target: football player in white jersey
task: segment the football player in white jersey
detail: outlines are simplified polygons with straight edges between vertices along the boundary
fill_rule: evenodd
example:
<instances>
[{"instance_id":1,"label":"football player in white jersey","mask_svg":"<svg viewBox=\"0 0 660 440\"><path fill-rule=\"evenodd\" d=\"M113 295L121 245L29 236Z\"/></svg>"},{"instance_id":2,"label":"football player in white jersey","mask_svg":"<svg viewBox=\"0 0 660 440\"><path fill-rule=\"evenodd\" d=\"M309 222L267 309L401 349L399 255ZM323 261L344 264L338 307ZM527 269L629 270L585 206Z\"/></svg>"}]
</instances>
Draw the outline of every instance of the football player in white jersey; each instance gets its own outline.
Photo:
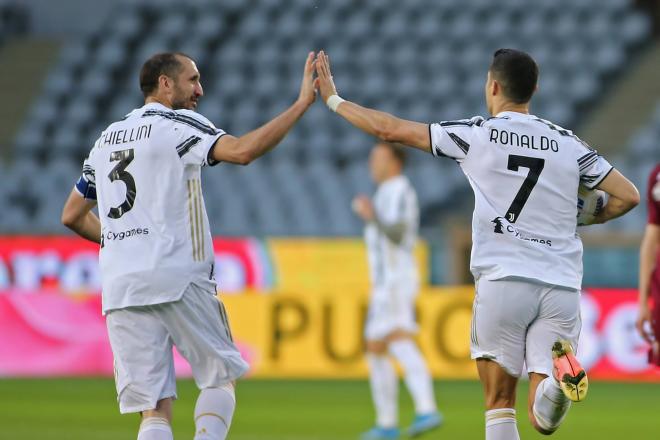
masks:
<instances>
[{"instance_id":1,"label":"football player in white jersey","mask_svg":"<svg viewBox=\"0 0 660 440\"><path fill-rule=\"evenodd\" d=\"M414 252L419 227L419 211L416 193L408 179L402 172L405 156L403 147L381 142L375 145L370 154L369 165L372 178L378 186L372 202L366 195L357 196L353 201L353 209L365 223L364 235L367 248L372 288L365 332L367 359L369 367L372 396L376 413L376 425L362 436L362 440L372 440L398 438L398 379L388 353L403 367L405 382L414 402L416 417L407 431L409 435L415 436L440 426L442 419L435 402L432 380L424 359L413 338L417 330L415 315L415 300L419 289L418 272Z\"/></svg>"},{"instance_id":2,"label":"football player in white jersey","mask_svg":"<svg viewBox=\"0 0 660 440\"><path fill-rule=\"evenodd\" d=\"M598 188L609 194L609 199L593 222L602 223L622 215L639 203L639 193L633 184L571 132L529 113L529 102L537 87L538 67L529 54L511 49L501 49L495 52L486 80L485 93L488 111L492 116L428 124L404 120L386 113L362 107L339 97L332 79L328 57L322 50L317 57L317 85L327 106L357 127L385 141L402 143L456 161L468 179L475 196L472 230L473 241L471 267L476 284L471 340L471 351L484 387L486 410L486 440L519 439L514 408L516 384L525 362L530 380L528 414L530 421L539 432L550 434L558 428L573 401L583 400L587 390L586 374L573 355L580 329L579 299L582 277L582 243L576 232L577 194L580 183L589 189Z\"/></svg>"},{"instance_id":3,"label":"football player in white jersey","mask_svg":"<svg viewBox=\"0 0 660 440\"><path fill-rule=\"evenodd\" d=\"M193 60L182 53L160 53L145 61L140 74L140 85L145 98L145 106L134 110L102 132L84 163L82 175L69 196L62 214L62 222L84 238L99 243L103 306L115 363L115 377L121 413L141 413L142 419L138 434L138 440L167 440L173 438L171 427L172 401L177 397L172 353L173 345L189 361L195 381L201 391L195 407L196 440L225 439L235 408L234 381L245 373L248 367L233 342L224 307L216 295L212 238L200 184L201 167L225 162L245 165L275 147L315 100L313 81L314 53L308 53L298 99L285 111L263 126L240 137L234 137L217 128L194 110L203 93L199 72ZM98 204L98 217L91 209Z\"/></svg>"}]
</instances>

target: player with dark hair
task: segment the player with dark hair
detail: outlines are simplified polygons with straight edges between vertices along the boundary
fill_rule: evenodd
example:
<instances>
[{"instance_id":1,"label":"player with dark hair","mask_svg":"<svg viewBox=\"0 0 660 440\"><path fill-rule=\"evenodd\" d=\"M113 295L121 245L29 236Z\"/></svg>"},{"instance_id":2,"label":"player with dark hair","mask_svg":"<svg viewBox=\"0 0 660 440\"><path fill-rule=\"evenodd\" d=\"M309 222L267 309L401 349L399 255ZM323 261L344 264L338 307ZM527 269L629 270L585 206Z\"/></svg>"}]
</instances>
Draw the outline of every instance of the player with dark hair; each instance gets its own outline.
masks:
<instances>
[{"instance_id":1,"label":"player with dark hair","mask_svg":"<svg viewBox=\"0 0 660 440\"><path fill-rule=\"evenodd\" d=\"M332 77L328 56L322 50L316 58L317 86L328 107L360 129L385 141L405 144L457 162L468 179L475 196L472 230L473 241L471 267L476 285L471 334L471 355L476 361L485 396L486 440L514 440L519 438L515 412L516 385L525 362L530 380L528 411L530 421L539 432L549 435L559 427L573 401L584 400L588 385L586 374L573 355L580 329L579 300L582 277L582 243L576 232L578 186L601 189L610 195L607 203L593 221L599 223L621 216L640 202L636 187L593 150L569 131L529 113L529 101L537 88L538 66L528 54L513 49L500 49L494 54L485 85L485 98L491 119L479 117L428 124L409 121L347 101L338 96Z\"/></svg>"},{"instance_id":2,"label":"player with dark hair","mask_svg":"<svg viewBox=\"0 0 660 440\"><path fill-rule=\"evenodd\" d=\"M121 413L140 413L142 417L137 440L169 440L173 438L171 427L172 401L177 397L172 350L174 345L188 361L200 392L195 408L196 440L216 440L226 438L235 408L234 381L245 373L248 367L233 342L224 306L216 295L212 236L201 190L201 168L224 162L246 165L275 147L315 100L313 81L314 53L307 56L299 96L293 105L265 125L240 137L234 137L217 128L203 116L193 111L203 93L198 70L192 58L180 53L161 53L147 60L140 73L140 84L146 103L103 131L84 162L82 174L64 206L62 222L84 238L100 244L103 307L115 363L115 380ZM91 211L98 204L99 217Z\"/></svg>"},{"instance_id":3,"label":"player with dark hair","mask_svg":"<svg viewBox=\"0 0 660 440\"><path fill-rule=\"evenodd\" d=\"M419 210L416 192L407 178L402 172L405 159L403 147L379 141L372 149L369 160L369 166L372 178L378 186L373 201L363 194L353 200L353 210L365 222L364 235L367 248L371 283L370 305L364 332L372 395L376 412L376 426L361 436L365 440L391 438L399 438L398 419L398 379L390 355L400 364L404 372L405 383L413 399L416 416L407 432L412 436L421 434L437 427L442 423L442 417L436 406L432 380L425 361L413 338L418 328L415 317L415 301L419 288L418 272L414 252L419 224Z\"/></svg>"},{"instance_id":4,"label":"player with dark hair","mask_svg":"<svg viewBox=\"0 0 660 440\"><path fill-rule=\"evenodd\" d=\"M640 250L639 295L639 306L640 310L637 325L638 331L651 346L649 353L649 363L656 366L660 366L660 259L657 255L660 251L660 163L652 171L649 176L647 192L648 219ZM653 301L653 308L648 307L650 297Z\"/></svg>"}]
</instances>

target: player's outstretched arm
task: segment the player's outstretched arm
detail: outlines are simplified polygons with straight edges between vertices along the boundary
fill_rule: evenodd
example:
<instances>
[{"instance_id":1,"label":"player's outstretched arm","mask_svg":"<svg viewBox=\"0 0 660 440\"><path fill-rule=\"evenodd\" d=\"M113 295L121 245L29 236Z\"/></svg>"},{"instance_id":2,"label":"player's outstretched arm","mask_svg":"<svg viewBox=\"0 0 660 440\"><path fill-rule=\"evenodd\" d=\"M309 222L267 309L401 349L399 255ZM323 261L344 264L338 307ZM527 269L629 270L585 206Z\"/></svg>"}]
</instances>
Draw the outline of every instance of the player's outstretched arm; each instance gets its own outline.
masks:
<instances>
[{"instance_id":1,"label":"player's outstretched arm","mask_svg":"<svg viewBox=\"0 0 660 440\"><path fill-rule=\"evenodd\" d=\"M94 202L86 199L77 192L74 188L66 202L62 213L61 220L64 225L75 232L82 237L96 243L100 243L101 237L101 226L99 218L90 210L97 204Z\"/></svg>"},{"instance_id":2,"label":"player's outstretched arm","mask_svg":"<svg viewBox=\"0 0 660 440\"><path fill-rule=\"evenodd\" d=\"M640 248L639 290L639 315L636 322L636 326L640 334L647 342L651 343L651 335L648 334L645 327L651 320L651 315L649 305L649 300L652 274L656 265L657 254L660 247L660 225L652 224L647 224Z\"/></svg>"},{"instance_id":3,"label":"player's outstretched arm","mask_svg":"<svg viewBox=\"0 0 660 440\"><path fill-rule=\"evenodd\" d=\"M411 121L399 118L387 113L363 107L352 102L346 101L338 96L330 68L329 57L321 50L316 59L316 71L318 76L316 83L324 102L334 111L358 128L386 142L395 142L414 147L429 152L431 152L429 128L428 124Z\"/></svg>"},{"instance_id":4,"label":"player's outstretched arm","mask_svg":"<svg viewBox=\"0 0 660 440\"><path fill-rule=\"evenodd\" d=\"M626 178L617 169L613 169L597 187L610 195L609 200L600 213L594 218L594 223L603 223L623 215L639 204L640 200L640 195L635 185Z\"/></svg>"},{"instance_id":5,"label":"player's outstretched arm","mask_svg":"<svg viewBox=\"0 0 660 440\"><path fill-rule=\"evenodd\" d=\"M275 147L311 105L314 101L316 96L313 77L314 71L314 52L310 52L307 57L299 96L295 103L286 110L264 125L242 136L238 137L227 135L220 137L213 148L213 158L219 162L227 162L245 165L266 153Z\"/></svg>"}]
</instances>

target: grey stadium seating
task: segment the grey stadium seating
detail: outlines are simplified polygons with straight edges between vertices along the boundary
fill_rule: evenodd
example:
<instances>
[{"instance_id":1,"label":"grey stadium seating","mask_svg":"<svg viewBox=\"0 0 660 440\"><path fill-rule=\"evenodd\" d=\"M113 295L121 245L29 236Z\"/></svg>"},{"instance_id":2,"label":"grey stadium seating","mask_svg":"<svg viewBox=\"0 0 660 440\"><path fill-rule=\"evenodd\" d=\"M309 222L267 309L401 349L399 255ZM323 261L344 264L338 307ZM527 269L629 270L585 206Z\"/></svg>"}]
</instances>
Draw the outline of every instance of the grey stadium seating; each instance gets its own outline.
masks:
<instances>
[{"instance_id":1,"label":"grey stadium seating","mask_svg":"<svg viewBox=\"0 0 660 440\"><path fill-rule=\"evenodd\" d=\"M77 170L91 145L105 126L141 104L137 75L142 62L156 51L184 50L197 60L206 94L198 110L229 133L239 135L270 119L296 98L303 61L308 51L323 48L330 54L341 94L347 98L424 122L453 119L486 113L482 95L486 69L494 50L506 45L527 50L538 59L542 72L540 90L532 111L569 128L580 122L581 111L596 99L611 78L616 76L650 33L650 21L632 8L629 0L500 0L495 11L491 0L433 2L429 0L362 2L339 0L324 2L262 0L256 8L253 2L226 0L220 2L199 0L187 2L127 2L120 15L90 36L67 44L48 77L23 129L16 135L13 151L14 163L0 170L19 179L0 189L2 202L17 207L0 217L2 231L62 232L58 222L61 203L77 177ZM350 200L356 193L374 191L367 172L368 149L374 140L352 128L317 103L275 151L246 168L226 165L204 172L205 195L215 234L231 235L358 235L361 225L350 212ZM424 223L459 203L469 192L457 166L451 161L411 154L407 172L418 189ZM22 179L39 174L39 184L21 186ZM634 142L635 148L650 148L649 142Z\"/></svg>"}]
</instances>

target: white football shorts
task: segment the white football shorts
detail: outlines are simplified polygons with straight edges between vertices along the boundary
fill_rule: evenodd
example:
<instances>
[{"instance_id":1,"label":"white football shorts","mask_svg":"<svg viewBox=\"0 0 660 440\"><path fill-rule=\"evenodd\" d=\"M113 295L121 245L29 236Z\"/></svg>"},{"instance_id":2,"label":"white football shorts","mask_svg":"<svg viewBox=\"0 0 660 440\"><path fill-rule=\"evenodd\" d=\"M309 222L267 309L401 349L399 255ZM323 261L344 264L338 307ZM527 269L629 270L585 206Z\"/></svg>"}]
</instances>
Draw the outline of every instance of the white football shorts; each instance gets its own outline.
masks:
<instances>
[{"instance_id":1,"label":"white football shorts","mask_svg":"<svg viewBox=\"0 0 660 440\"><path fill-rule=\"evenodd\" d=\"M215 294L191 283L179 301L154 305L112 310L107 315L107 328L114 357L116 389L121 413L133 413L156 408L158 400L170 397L176 398L176 388L173 355L173 345L190 364L196 385L201 389L220 386L241 377L248 369L248 365L242 358L233 341L223 304Z\"/></svg>"},{"instance_id":2,"label":"white football shorts","mask_svg":"<svg viewBox=\"0 0 660 440\"><path fill-rule=\"evenodd\" d=\"M375 288L372 292L365 326L364 335L365 339L369 341L381 341L386 339L388 335L397 330L402 330L412 334L417 333L418 327L416 322L415 305L415 301L418 291L418 287L416 283L402 283L386 288Z\"/></svg>"},{"instance_id":3,"label":"white football shorts","mask_svg":"<svg viewBox=\"0 0 660 440\"><path fill-rule=\"evenodd\" d=\"M580 310L580 292L576 290L534 283L526 280L503 280L491 281L481 278L476 282L476 294L474 300L471 333L471 359L487 358L497 362L509 374L515 377L520 377L525 362L528 373L534 372L551 376L553 368L551 348L554 342L560 339L568 340L576 351L581 327Z\"/></svg>"}]
</instances>

